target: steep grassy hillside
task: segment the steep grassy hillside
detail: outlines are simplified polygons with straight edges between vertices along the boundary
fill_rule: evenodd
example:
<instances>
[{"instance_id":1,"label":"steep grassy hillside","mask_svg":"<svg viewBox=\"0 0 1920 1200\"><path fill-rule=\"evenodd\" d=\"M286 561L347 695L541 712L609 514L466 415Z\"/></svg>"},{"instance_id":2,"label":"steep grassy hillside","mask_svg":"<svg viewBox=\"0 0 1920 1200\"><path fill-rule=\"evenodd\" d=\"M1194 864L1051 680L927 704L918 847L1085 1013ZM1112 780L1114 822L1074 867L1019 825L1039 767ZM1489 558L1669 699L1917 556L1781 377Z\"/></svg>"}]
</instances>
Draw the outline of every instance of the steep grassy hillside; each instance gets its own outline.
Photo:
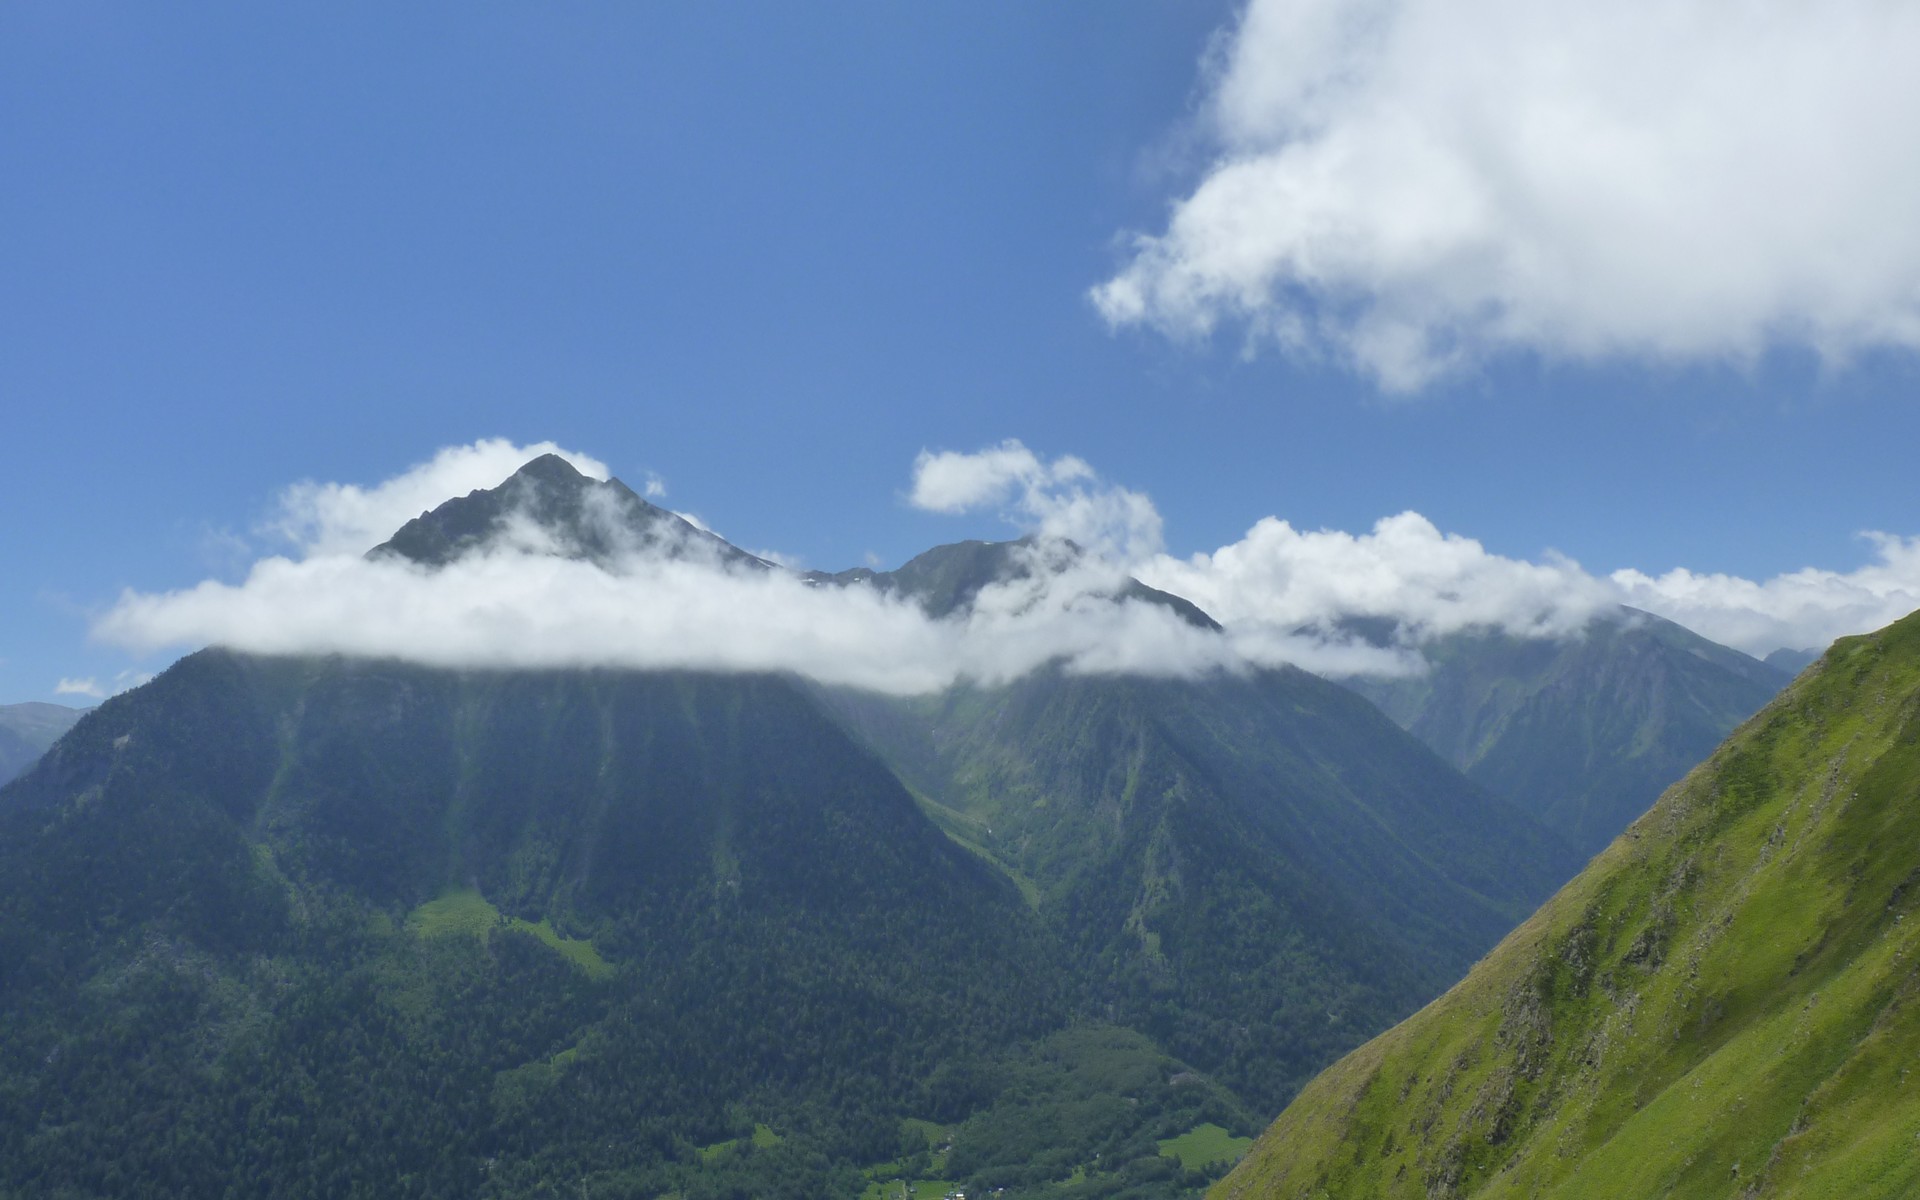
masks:
<instances>
[{"instance_id":1,"label":"steep grassy hillside","mask_svg":"<svg viewBox=\"0 0 1920 1200\"><path fill-rule=\"evenodd\" d=\"M1443 998L1329 1069L1301 1093L1214 1195L1221 1197L1409 1198L1835 1197L1863 1200L1920 1195L1920 1056L1920 679L1920 613L1872 636L1846 639L1695 771Z\"/></svg>"},{"instance_id":2,"label":"steep grassy hillside","mask_svg":"<svg viewBox=\"0 0 1920 1200\"><path fill-rule=\"evenodd\" d=\"M1623 609L1617 616L1594 621L1579 636L1565 639L1522 639L1499 633L1469 632L1442 639L1425 650L1432 669L1423 676L1404 679L1361 678L1346 681L1476 782L1539 818L1585 854L1595 854L1788 682L1789 674L1649 614Z\"/></svg>"}]
</instances>

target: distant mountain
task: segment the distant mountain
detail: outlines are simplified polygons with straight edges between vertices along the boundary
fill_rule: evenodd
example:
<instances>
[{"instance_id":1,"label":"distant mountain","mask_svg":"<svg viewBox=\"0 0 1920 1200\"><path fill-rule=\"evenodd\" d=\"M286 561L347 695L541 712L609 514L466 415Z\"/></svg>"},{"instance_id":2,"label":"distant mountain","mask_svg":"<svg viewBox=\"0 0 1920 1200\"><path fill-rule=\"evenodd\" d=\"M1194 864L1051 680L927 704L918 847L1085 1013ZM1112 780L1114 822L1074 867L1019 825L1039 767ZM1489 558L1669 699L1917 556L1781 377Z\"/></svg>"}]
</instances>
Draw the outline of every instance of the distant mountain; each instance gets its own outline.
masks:
<instances>
[{"instance_id":1,"label":"distant mountain","mask_svg":"<svg viewBox=\"0 0 1920 1200\"><path fill-rule=\"evenodd\" d=\"M86 710L39 702L0 705L0 785L25 772L63 734L84 715Z\"/></svg>"},{"instance_id":2,"label":"distant mountain","mask_svg":"<svg viewBox=\"0 0 1920 1200\"><path fill-rule=\"evenodd\" d=\"M1441 639L1425 648L1430 670L1422 676L1397 679L1370 677L1342 680L1482 786L1533 814L1587 855L1599 850L1788 681L1788 674L1649 614L1624 609L1565 639L1526 638L1475 630Z\"/></svg>"},{"instance_id":3,"label":"distant mountain","mask_svg":"<svg viewBox=\"0 0 1920 1200\"><path fill-rule=\"evenodd\" d=\"M1817 648L1796 649L1780 648L1766 655L1762 661L1790 676L1797 675L1808 666L1820 658L1823 652Z\"/></svg>"},{"instance_id":4,"label":"distant mountain","mask_svg":"<svg viewBox=\"0 0 1920 1200\"><path fill-rule=\"evenodd\" d=\"M1744 1197L1891 1200L1920 1195L1920 1092L1907 1077L1920 1049L1915 963L1920 962L1920 657L1920 613L1873 635L1843 639L1441 999L1326 1071L1291 1104L1215 1197L1442 1200Z\"/></svg>"}]
</instances>

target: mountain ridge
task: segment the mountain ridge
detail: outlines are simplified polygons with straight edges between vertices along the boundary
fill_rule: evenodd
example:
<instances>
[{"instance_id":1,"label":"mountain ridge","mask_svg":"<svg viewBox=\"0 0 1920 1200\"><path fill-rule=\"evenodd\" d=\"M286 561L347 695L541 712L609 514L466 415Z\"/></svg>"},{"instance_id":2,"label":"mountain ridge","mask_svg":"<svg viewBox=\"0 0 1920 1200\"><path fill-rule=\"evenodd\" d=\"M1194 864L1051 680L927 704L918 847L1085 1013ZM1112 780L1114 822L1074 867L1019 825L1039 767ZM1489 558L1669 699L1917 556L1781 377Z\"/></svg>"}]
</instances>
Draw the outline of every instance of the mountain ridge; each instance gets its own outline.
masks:
<instances>
[{"instance_id":1,"label":"mountain ridge","mask_svg":"<svg viewBox=\"0 0 1920 1200\"><path fill-rule=\"evenodd\" d=\"M1787 674L1654 615L1623 607L1618 614L1603 615L1570 637L1525 639L1493 631L1471 630L1441 638L1422 648L1430 669L1420 677L1343 679L1479 784L1531 812L1588 854L1598 852L1673 783L1790 681Z\"/></svg>"}]
</instances>

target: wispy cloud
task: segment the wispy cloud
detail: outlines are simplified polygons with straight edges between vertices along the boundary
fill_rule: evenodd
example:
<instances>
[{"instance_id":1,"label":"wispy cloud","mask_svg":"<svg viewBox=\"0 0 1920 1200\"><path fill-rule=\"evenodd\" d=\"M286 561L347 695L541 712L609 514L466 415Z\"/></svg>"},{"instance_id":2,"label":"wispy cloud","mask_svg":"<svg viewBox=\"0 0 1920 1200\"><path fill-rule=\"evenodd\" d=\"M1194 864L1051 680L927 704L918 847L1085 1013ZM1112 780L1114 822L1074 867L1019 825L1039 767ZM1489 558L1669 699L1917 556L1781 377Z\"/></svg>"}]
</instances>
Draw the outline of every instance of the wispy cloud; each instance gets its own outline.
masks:
<instances>
[{"instance_id":1,"label":"wispy cloud","mask_svg":"<svg viewBox=\"0 0 1920 1200\"><path fill-rule=\"evenodd\" d=\"M933 691L963 680L998 684L1054 662L1074 671L1186 675L1289 663L1327 674L1388 674L1419 670L1418 647L1429 638L1476 626L1531 636L1567 635L1621 602L1648 609L1750 652L1813 646L1883 624L1920 605L1920 540L1874 535L1875 563L1853 572L1808 569L1761 582L1680 572L1593 575L1566 558L1509 559L1410 512L1383 519L1366 533L1301 530L1270 516L1230 546L1180 559L1161 550L1159 515L1146 496L1105 480L1087 463L1070 455L1048 460L1013 441L977 452L922 453L915 467L912 499L940 512L993 507L1018 531L1040 533L1026 575L987 586L969 609L945 620L870 587L813 586L795 572L729 565L713 554L676 554L657 538L628 538L598 563L563 557L552 534L524 519L507 521L491 543L437 571L400 560L369 561L359 552L392 530L367 531L375 497L408 496L404 518L474 486L497 486L518 460L489 477L458 471L458 483L422 502L420 477L471 457L462 446L391 482L366 489L300 484L300 496L345 497L335 518L325 502L298 501L318 515L299 555L260 559L237 584L214 580L164 594L129 591L93 624L98 639L141 652L214 643L262 653L348 653L463 667L597 666L793 672L826 682L904 694ZM1114 599L1131 575L1197 602L1226 627L1223 634L1196 628L1162 606ZM1389 624L1397 635L1382 647L1353 629L1356 617ZM93 679L68 679L61 691L98 697L108 691ZM1057 553L1066 535L1099 553Z\"/></svg>"},{"instance_id":2,"label":"wispy cloud","mask_svg":"<svg viewBox=\"0 0 1920 1200\"><path fill-rule=\"evenodd\" d=\"M1347 362L1390 390L1409 390L1509 349L1573 358L1746 359L1772 343L1796 344L1837 360L1869 347L1920 347L1920 157L1899 151L1920 137L1920 7L1871 0L1729 5L1697 0L1253 0L1208 65L1205 134L1217 152L1203 179L1173 209L1164 231L1136 237L1124 266L1091 294L1111 323L1149 325L1179 337L1203 336L1223 323L1244 328L1250 344Z\"/></svg>"},{"instance_id":3,"label":"wispy cloud","mask_svg":"<svg viewBox=\"0 0 1920 1200\"><path fill-rule=\"evenodd\" d=\"M79 696L95 700L100 700L141 685L153 678L151 673L134 669L119 671L107 684L102 684L97 677L61 678L54 688L54 694Z\"/></svg>"}]
</instances>

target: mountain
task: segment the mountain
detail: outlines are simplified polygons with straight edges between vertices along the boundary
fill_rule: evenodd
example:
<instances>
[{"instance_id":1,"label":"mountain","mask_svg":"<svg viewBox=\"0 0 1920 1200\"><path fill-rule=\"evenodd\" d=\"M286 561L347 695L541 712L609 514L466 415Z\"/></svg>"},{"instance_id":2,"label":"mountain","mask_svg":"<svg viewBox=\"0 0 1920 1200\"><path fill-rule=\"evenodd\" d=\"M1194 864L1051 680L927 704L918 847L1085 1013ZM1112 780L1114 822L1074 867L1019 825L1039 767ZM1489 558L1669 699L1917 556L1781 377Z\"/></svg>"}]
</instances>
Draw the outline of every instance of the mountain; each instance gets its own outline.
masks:
<instances>
[{"instance_id":1,"label":"mountain","mask_svg":"<svg viewBox=\"0 0 1920 1200\"><path fill-rule=\"evenodd\" d=\"M861 1190L860 1166L898 1158L907 1116L950 1122L993 1108L1006 1057L1038 1039L1058 1039L1078 1004L1055 942L1012 881L932 824L886 766L847 736L809 691L787 676L599 670L459 671L364 659L268 657L204 650L89 714L24 776L0 791L0 1146L0 1194L309 1196L547 1194L557 1181L601 1195L820 1196ZM765 566L632 495L544 458L497 488L440 505L373 553L433 567L500 543L608 562L642 551ZM1161 1082L1077 1128L1090 1156L1206 1122L1245 1123L1239 1101L1149 1045L1071 1043L1066 1059ZM982 1169L1004 1167L1002 1142L976 1133L961 1139ZM1073 1090L1069 1071L1030 1082L1034 1097Z\"/></svg>"},{"instance_id":2,"label":"mountain","mask_svg":"<svg viewBox=\"0 0 1920 1200\"><path fill-rule=\"evenodd\" d=\"M892 775L788 679L615 672L458 672L352 659L273 659L205 650L89 715L28 774L0 792L0 1151L0 1188L110 1195L347 1195L405 1178L407 1195L516 1195L553 1171L667 1191L687 1147L726 1140L743 1112L858 1162L894 1156L900 1116L931 1110L939 1075L1061 1027L1069 999L1049 941L1013 884L929 823ZM800 1163L792 1194L832 1193L838 1185Z\"/></svg>"},{"instance_id":3,"label":"mountain","mask_svg":"<svg viewBox=\"0 0 1920 1200\"><path fill-rule=\"evenodd\" d=\"M1790 676L1796 675L1821 657L1822 651L1817 648L1794 649L1790 648L1780 648L1766 655L1762 661Z\"/></svg>"},{"instance_id":4,"label":"mountain","mask_svg":"<svg viewBox=\"0 0 1920 1200\"><path fill-rule=\"evenodd\" d=\"M1788 674L1652 615L1624 608L1566 639L1522 638L1490 631L1463 632L1438 640L1425 649L1430 669L1422 676L1397 679L1367 677L1342 680L1482 786L1533 814L1585 854L1596 853L1789 680Z\"/></svg>"},{"instance_id":5,"label":"mountain","mask_svg":"<svg viewBox=\"0 0 1920 1200\"><path fill-rule=\"evenodd\" d=\"M0 1195L276 1195L810 1197L859 1194L897 1177L1033 1196L1173 1200L1212 1177L1166 1145L1231 1144L1317 1068L1438 992L1574 866L1557 838L1475 786L1354 694L1295 670L1163 680L1039 671L1016 684L903 701L819 687L786 675L598 670L460 670L342 657L266 657L211 649L89 713L0 799ZM501 547L625 566L635 554L698 557L747 570L779 570L554 457L411 521L372 554L428 569ZM933 552L896 572L815 584L881 587L956 615L987 585L1085 565L1072 547L977 543ZM1166 606L1203 631L1214 627L1191 604L1121 580L1110 595Z\"/></svg>"},{"instance_id":6,"label":"mountain","mask_svg":"<svg viewBox=\"0 0 1920 1200\"><path fill-rule=\"evenodd\" d=\"M1920 1095L1907 1075L1920 1050L1920 918L1914 847L1920 843L1920 613L1873 635L1839 640L1819 663L1741 729L1440 1000L1330 1068L1302 1092L1213 1196L1353 1198L1845 1197L1862 1200L1920 1195Z\"/></svg>"},{"instance_id":7,"label":"mountain","mask_svg":"<svg viewBox=\"0 0 1920 1200\"><path fill-rule=\"evenodd\" d=\"M0 785L25 771L68 729L84 715L85 710L41 702L0 705Z\"/></svg>"}]
</instances>

